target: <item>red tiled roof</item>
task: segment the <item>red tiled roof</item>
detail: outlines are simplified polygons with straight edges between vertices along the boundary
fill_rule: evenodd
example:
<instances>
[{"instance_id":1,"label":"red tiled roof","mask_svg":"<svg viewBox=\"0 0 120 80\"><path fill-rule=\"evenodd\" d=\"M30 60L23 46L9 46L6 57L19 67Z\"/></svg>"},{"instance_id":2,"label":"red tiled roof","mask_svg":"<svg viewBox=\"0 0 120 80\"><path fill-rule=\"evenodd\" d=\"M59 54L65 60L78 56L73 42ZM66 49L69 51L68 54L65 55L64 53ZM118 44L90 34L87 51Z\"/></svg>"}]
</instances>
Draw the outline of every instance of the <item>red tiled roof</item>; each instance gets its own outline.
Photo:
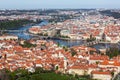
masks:
<instances>
[{"instance_id":1,"label":"red tiled roof","mask_svg":"<svg viewBox=\"0 0 120 80\"><path fill-rule=\"evenodd\" d=\"M95 74L107 75L111 75L111 72L109 71L93 71L90 73Z\"/></svg>"}]
</instances>

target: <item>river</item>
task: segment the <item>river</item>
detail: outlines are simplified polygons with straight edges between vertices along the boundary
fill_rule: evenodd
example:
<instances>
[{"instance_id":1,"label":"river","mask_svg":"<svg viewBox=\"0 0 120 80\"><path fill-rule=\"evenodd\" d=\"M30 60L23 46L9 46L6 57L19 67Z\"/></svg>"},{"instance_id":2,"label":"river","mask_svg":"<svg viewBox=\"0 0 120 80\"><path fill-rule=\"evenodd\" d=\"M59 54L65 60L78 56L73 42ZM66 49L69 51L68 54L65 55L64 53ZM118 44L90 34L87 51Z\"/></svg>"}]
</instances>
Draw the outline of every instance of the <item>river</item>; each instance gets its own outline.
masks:
<instances>
[{"instance_id":1,"label":"river","mask_svg":"<svg viewBox=\"0 0 120 80\"><path fill-rule=\"evenodd\" d=\"M83 44L85 42L81 40L82 41L70 41L57 39L52 39L53 41L60 44L61 45L70 47ZM20 38L28 40L34 37L28 34L30 33L26 33L20 32L22 33L14 32L13 33L9 33L9 34L13 34L18 36ZM93 46L91 46L97 49L99 49L104 48L102 49L107 48L108 48L112 45L110 44L98 44ZM17 29L18 30L27 30L31 27L33 26L25 26ZM46 21L41 22L40 24L36 24L40 26L46 25L49 23ZM119 47L120 49L120 45L118 45Z\"/></svg>"},{"instance_id":2,"label":"river","mask_svg":"<svg viewBox=\"0 0 120 80\"><path fill-rule=\"evenodd\" d=\"M10 34L17 35L19 38L28 40L32 38L34 37L30 35L27 33L20 32L22 33L15 32L11 32L13 33L8 33ZM33 26L23 26L25 27L21 27L16 30L27 30ZM46 25L49 23L46 21L44 21L39 24L34 25L36 26L37 25L41 26Z\"/></svg>"}]
</instances>

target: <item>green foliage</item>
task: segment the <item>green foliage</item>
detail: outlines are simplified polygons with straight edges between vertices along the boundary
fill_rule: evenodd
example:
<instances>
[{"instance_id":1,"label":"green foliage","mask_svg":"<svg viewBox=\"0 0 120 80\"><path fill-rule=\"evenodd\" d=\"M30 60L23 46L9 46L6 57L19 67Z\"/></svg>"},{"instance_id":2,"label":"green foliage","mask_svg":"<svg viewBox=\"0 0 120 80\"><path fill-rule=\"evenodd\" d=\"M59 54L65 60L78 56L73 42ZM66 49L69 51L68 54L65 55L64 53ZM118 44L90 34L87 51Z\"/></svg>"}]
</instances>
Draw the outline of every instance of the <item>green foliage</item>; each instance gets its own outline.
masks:
<instances>
[{"instance_id":1,"label":"green foliage","mask_svg":"<svg viewBox=\"0 0 120 80\"><path fill-rule=\"evenodd\" d=\"M66 51L68 51L68 47L67 46L63 46L63 49Z\"/></svg>"},{"instance_id":2,"label":"green foliage","mask_svg":"<svg viewBox=\"0 0 120 80\"><path fill-rule=\"evenodd\" d=\"M111 46L113 47L109 47L111 48L107 50L106 55L107 55L111 58L112 58L116 56L120 55L120 51L119 48L118 48L114 46Z\"/></svg>"},{"instance_id":3,"label":"green foliage","mask_svg":"<svg viewBox=\"0 0 120 80\"><path fill-rule=\"evenodd\" d=\"M92 80L89 75L80 76L78 75L72 76L74 75L69 74L55 73L54 71L48 70L44 70L40 67L36 68L35 67L35 72L34 73L30 73L26 70L22 69L19 69L13 72L11 72L7 70L5 71L8 76L9 76L9 80Z\"/></svg>"},{"instance_id":4,"label":"green foliage","mask_svg":"<svg viewBox=\"0 0 120 80\"><path fill-rule=\"evenodd\" d=\"M0 22L0 28L1 30L10 29L14 29L19 28L24 25L31 23L33 23L33 22L29 20L24 19L22 20L18 20L8 21Z\"/></svg>"},{"instance_id":5,"label":"green foliage","mask_svg":"<svg viewBox=\"0 0 120 80\"><path fill-rule=\"evenodd\" d=\"M87 42L91 42L96 40L96 38L92 37L94 38L87 38L86 42L87 40Z\"/></svg>"},{"instance_id":6,"label":"green foliage","mask_svg":"<svg viewBox=\"0 0 120 80\"><path fill-rule=\"evenodd\" d=\"M53 36L59 38L60 37L60 33L58 33Z\"/></svg>"},{"instance_id":7,"label":"green foliage","mask_svg":"<svg viewBox=\"0 0 120 80\"><path fill-rule=\"evenodd\" d=\"M111 72L112 76L114 76L114 71Z\"/></svg>"},{"instance_id":8,"label":"green foliage","mask_svg":"<svg viewBox=\"0 0 120 80\"><path fill-rule=\"evenodd\" d=\"M23 69L19 69L13 72L6 70L7 75L8 73L9 79L10 80L14 80L18 78L18 77L22 77L28 75L28 71Z\"/></svg>"},{"instance_id":9,"label":"green foliage","mask_svg":"<svg viewBox=\"0 0 120 80\"><path fill-rule=\"evenodd\" d=\"M5 69L1 70L0 71L0 80L9 80L9 77L6 71L8 70ZM10 71L8 71L8 72L9 72Z\"/></svg>"},{"instance_id":10,"label":"green foliage","mask_svg":"<svg viewBox=\"0 0 120 80\"><path fill-rule=\"evenodd\" d=\"M71 38L69 36L65 36L60 34L60 31L58 31L54 36L54 37L59 38Z\"/></svg>"},{"instance_id":11,"label":"green foliage","mask_svg":"<svg viewBox=\"0 0 120 80\"><path fill-rule=\"evenodd\" d=\"M87 42L91 42L96 40L96 38L92 36L92 34L89 36L91 37L86 39Z\"/></svg>"},{"instance_id":12,"label":"green foliage","mask_svg":"<svg viewBox=\"0 0 120 80\"><path fill-rule=\"evenodd\" d=\"M17 80L30 80L26 77L20 77L22 78L18 78Z\"/></svg>"},{"instance_id":13,"label":"green foliage","mask_svg":"<svg viewBox=\"0 0 120 80\"><path fill-rule=\"evenodd\" d=\"M96 64L99 64L99 61L96 61Z\"/></svg>"},{"instance_id":14,"label":"green foliage","mask_svg":"<svg viewBox=\"0 0 120 80\"><path fill-rule=\"evenodd\" d=\"M90 54L93 54L95 51L90 50Z\"/></svg>"},{"instance_id":15,"label":"green foliage","mask_svg":"<svg viewBox=\"0 0 120 80\"><path fill-rule=\"evenodd\" d=\"M71 37L65 36L59 36L62 38L69 38Z\"/></svg>"},{"instance_id":16,"label":"green foliage","mask_svg":"<svg viewBox=\"0 0 120 80\"><path fill-rule=\"evenodd\" d=\"M38 74L42 72L44 70L40 67L36 67L38 68L35 68L35 74Z\"/></svg>"},{"instance_id":17,"label":"green foliage","mask_svg":"<svg viewBox=\"0 0 120 80\"><path fill-rule=\"evenodd\" d=\"M58 41L57 45L59 48L61 46L59 42Z\"/></svg>"},{"instance_id":18,"label":"green foliage","mask_svg":"<svg viewBox=\"0 0 120 80\"><path fill-rule=\"evenodd\" d=\"M55 70L58 70L60 68L57 66L56 65Z\"/></svg>"},{"instance_id":19,"label":"green foliage","mask_svg":"<svg viewBox=\"0 0 120 80\"><path fill-rule=\"evenodd\" d=\"M73 56L77 54L77 53L72 47L71 49L71 55Z\"/></svg>"},{"instance_id":20,"label":"green foliage","mask_svg":"<svg viewBox=\"0 0 120 80\"><path fill-rule=\"evenodd\" d=\"M36 47L36 44L32 44L29 42L25 41L24 44L19 44L23 47L29 48L33 47Z\"/></svg>"},{"instance_id":21,"label":"green foliage","mask_svg":"<svg viewBox=\"0 0 120 80\"><path fill-rule=\"evenodd\" d=\"M73 77L62 74L61 75L59 74L53 73L55 72L51 72L49 73L41 73L37 74L29 75L29 77L23 77L16 79L19 80L75 80L75 78L73 78Z\"/></svg>"},{"instance_id":22,"label":"green foliage","mask_svg":"<svg viewBox=\"0 0 120 80\"><path fill-rule=\"evenodd\" d=\"M43 33L38 33L38 35L43 36Z\"/></svg>"},{"instance_id":23,"label":"green foliage","mask_svg":"<svg viewBox=\"0 0 120 80\"><path fill-rule=\"evenodd\" d=\"M45 32L44 36L48 36L47 32L46 34Z\"/></svg>"},{"instance_id":24,"label":"green foliage","mask_svg":"<svg viewBox=\"0 0 120 80\"><path fill-rule=\"evenodd\" d=\"M38 35L43 36L49 37L48 33L38 33Z\"/></svg>"},{"instance_id":25,"label":"green foliage","mask_svg":"<svg viewBox=\"0 0 120 80\"><path fill-rule=\"evenodd\" d=\"M91 79L90 75L86 75L80 76L77 75L76 77L78 77L75 79L80 80L94 80L92 79Z\"/></svg>"}]
</instances>

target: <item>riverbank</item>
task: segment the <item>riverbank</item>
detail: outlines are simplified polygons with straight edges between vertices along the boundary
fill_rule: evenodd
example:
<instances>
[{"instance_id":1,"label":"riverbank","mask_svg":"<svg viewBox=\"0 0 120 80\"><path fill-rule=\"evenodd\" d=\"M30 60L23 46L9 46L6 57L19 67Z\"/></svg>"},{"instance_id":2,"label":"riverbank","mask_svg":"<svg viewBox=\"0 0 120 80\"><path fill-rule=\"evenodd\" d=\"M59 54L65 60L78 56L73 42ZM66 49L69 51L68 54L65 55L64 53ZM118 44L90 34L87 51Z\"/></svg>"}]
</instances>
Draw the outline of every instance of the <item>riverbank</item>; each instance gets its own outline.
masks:
<instances>
[{"instance_id":1,"label":"riverbank","mask_svg":"<svg viewBox=\"0 0 120 80\"><path fill-rule=\"evenodd\" d=\"M17 29L23 26L34 22L30 20L27 20L23 19L25 20L20 20L8 21L0 22L0 29L3 30L10 30Z\"/></svg>"},{"instance_id":2,"label":"riverbank","mask_svg":"<svg viewBox=\"0 0 120 80\"><path fill-rule=\"evenodd\" d=\"M31 33L28 31L29 34L33 36L34 36L34 38L47 39L59 40L70 41L85 41L87 40L81 39L72 39L68 38L56 37L47 36L35 34Z\"/></svg>"},{"instance_id":3,"label":"riverbank","mask_svg":"<svg viewBox=\"0 0 120 80\"><path fill-rule=\"evenodd\" d=\"M69 47L80 45L81 45L86 42L83 40L71 40L68 38L55 38L57 37L52 38L48 37L50 38L46 38L46 40L51 40L55 42L60 44L61 45ZM17 35L20 39L24 39L28 40L36 38L37 38L41 39L38 37L39 36L35 37L28 33L17 33L13 32L15 33L9 33L7 34L12 34ZM105 43L103 44L105 45L97 44L92 46L97 49L105 48L109 48L111 46L109 44ZM21 27L16 30L27 30L31 27L33 26L28 25L27 26ZM36 24L34 25L38 25L42 26L46 24L47 26L48 22L46 21L44 21L38 24Z\"/></svg>"}]
</instances>

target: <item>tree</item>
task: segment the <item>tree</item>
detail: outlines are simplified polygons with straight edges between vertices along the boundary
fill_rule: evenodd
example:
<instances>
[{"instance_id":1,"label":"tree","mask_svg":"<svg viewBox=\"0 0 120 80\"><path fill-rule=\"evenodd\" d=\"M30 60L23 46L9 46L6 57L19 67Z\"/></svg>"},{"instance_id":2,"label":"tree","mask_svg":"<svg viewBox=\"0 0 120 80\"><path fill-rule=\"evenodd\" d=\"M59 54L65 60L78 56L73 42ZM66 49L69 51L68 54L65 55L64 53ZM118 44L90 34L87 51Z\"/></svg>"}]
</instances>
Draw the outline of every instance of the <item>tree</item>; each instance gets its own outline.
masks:
<instances>
[{"instance_id":1,"label":"tree","mask_svg":"<svg viewBox=\"0 0 120 80\"><path fill-rule=\"evenodd\" d=\"M2 69L4 70L0 70L0 80L9 80L9 76L6 71L6 69Z\"/></svg>"},{"instance_id":2,"label":"tree","mask_svg":"<svg viewBox=\"0 0 120 80\"><path fill-rule=\"evenodd\" d=\"M89 42L95 41L97 39L94 37L89 37L91 38L87 38L86 41Z\"/></svg>"},{"instance_id":3,"label":"tree","mask_svg":"<svg viewBox=\"0 0 120 80\"><path fill-rule=\"evenodd\" d=\"M99 64L99 61L96 61L96 64Z\"/></svg>"},{"instance_id":4,"label":"tree","mask_svg":"<svg viewBox=\"0 0 120 80\"><path fill-rule=\"evenodd\" d=\"M25 19L21 19L23 20L19 20L7 21L0 22L0 28L1 30L8 29L14 29L19 28L24 25L31 23L35 23L33 21Z\"/></svg>"},{"instance_id":5,"label":"tree","mask_svg":"<svg viewBox=\"0 0 120 80\"><path fill-rule=\"evenodd\" d=\"M57 66L56 65L55 70L58 70L60 68Z\"/></svg>"},{"instance_id":6,"label":"tree","mask_svg":"<svg viewBox=\"0 0 120 80\"><path fill-rule=\"evenodd\" d=\"M43 68L39 67L36 67L35 70L35 74L38 74L44 71Z\"/></svg>"},{"instance_id":7,"label":"tree","mask_svg":"<svg viewBox=\"0 0 120 80\"><path fill-rule=\"evenodd\" d=\"M78 79L79 79L79 75L75 74L75 78Z\"/></svg>"},{"instance_id":8,"label":"tree","mask_svg":"<svg viewBox=\"0 0 120 80\"><path fill-rule=\"evenodd\" d=\"M112 70L111 75L114 76L114 71L113 72Z\"/></svg>"},{"instance_id":9,"label":"tree","mask_svg":"<svg viewBox=\"0 0 120 80\"><path fill-rule=\"evenodd\" d=\"M57 46L60 47L60 43L58 41Z\"/></svg>"},{"instance_id":10,"label":"tree","mask_svg":"<svg viewBox=\"0 0 120 80\"><path fill-rule=\"evenodd\" d=\"M71 55L73 56L77 54L77 53L72 47L71 49Z\"/></svg>"},{"instance_id":11,"label":"tree","mask_svg":"<svg viewBox=\"0 0 120 80\"><path fill-rule=\"evenodd\" d=\"M68 47L67 46L63 46L63 49L66 51L68 51Z\"/></svg>"},{"instance_id":12,"label":"tree","mask_svg":"<svg viewBox=\"0 0 120 80\"><path fill-rule=\"evenodd\" d=\"M90 50L90 54L93 54L95 51Z\"/></svg>"},{"instance_id":13,"label":"tree","mask_svg":"<svg viewBox=\"0 0 120 80\"><path fill-rule=\"evenodd\" d=\"M118 47L114 46L110 47L106 52L106 56L107 55L111 58L112 58L116 56L120 55L120 51Z\"/></svg>"},{"instance_id":14,"label":"tree","mask_svg":"<svg viewBox=\"0 0 120 80\"><path fill-rule=\"evenodd\" d=\"M46 34L45 32L44 36L48 36L47 32Z\"/></svg>"},{"instance_id":15,"label":"tree","mask_svg":"<svg viewBox=\"0 0 120 80\"><path fill-rule=\"evenodd\" d=\"M31 44L30 42L26 41L25 40L24 44L19 44L23 47L28 47L26 48L36 47L36 44Z\"/></svg>"}]
</instances>

